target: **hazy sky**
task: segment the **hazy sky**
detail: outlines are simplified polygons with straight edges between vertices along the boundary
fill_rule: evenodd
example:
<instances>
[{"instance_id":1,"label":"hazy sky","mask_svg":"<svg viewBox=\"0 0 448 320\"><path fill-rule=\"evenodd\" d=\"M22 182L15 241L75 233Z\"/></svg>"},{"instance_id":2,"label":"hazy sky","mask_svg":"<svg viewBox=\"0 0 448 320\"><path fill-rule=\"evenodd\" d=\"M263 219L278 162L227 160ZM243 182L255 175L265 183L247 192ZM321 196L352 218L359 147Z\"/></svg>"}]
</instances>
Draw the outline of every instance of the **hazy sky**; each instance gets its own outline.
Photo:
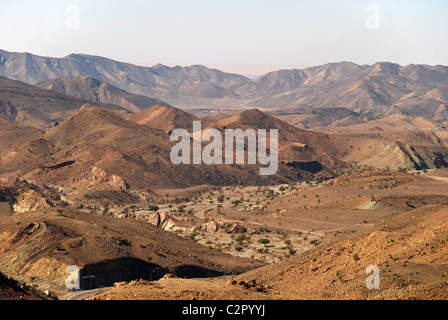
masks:
<instances>
[{"instance_id":1,"label":"hazy sky","mask_svg":"<svg viewBox=\"0 0 448 320\"><path fill-rule=\"evenodd\" d=\"M162 63L170 66L200 64L242 74L261 74L274 69L314 66L329 62L350 61L360 64L370 64L380 61L391 61L403 65L414 63L448 65L448 0L442 0L370 0L206 0L119 0L73 0L69 1L53 0L44 1L28 0L13 1L0 0L0 48L8 51L32 53L45 56L62 57L72 53L86 53L146 66Z\"/></svg>"}]
</instances>

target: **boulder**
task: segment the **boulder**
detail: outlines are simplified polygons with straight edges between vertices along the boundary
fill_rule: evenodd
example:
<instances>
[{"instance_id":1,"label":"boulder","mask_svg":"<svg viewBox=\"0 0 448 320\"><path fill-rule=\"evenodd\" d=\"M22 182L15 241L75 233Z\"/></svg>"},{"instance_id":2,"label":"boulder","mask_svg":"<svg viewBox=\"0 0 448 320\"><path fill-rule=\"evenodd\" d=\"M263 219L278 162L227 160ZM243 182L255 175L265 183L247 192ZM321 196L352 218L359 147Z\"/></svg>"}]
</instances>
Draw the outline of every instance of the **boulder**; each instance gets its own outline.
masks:
<instances>
[{"instance_id":1,"label":"boulder","mask_svg":"<svg viewBox=\"0 0 448 320\"><path fill-rule=\"evenodd\" d=\"M247 232L247 229L244 227L238 224L234 224L229 228L229 232L233 234L239 233L243 233Z\"/></svg>"},{"instance_id":2,"label":"boulder","mask_svg":"<svg viewBox=\"0 0 448 320\"><path fill-rule=\"evenodd\" d=\"M215 221L210 221L206 223L199 226L195 227L195 230L199 231L210 232L216 232L218 229L218 223Z\"/></svg>"}]
</instances>

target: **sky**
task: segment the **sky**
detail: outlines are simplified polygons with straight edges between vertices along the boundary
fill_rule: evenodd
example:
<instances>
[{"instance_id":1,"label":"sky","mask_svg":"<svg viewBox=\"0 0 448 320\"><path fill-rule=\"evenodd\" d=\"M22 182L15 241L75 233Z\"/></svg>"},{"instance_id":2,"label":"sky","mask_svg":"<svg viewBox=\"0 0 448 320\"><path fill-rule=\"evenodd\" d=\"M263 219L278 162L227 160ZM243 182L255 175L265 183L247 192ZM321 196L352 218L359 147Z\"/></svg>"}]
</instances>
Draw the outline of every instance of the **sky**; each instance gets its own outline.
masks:
<instances>
[{"instance_id":1,"label":"sky","mask_svg":"<svg viewBox=\"0 0 448 320\"><path fill-rule=\"evenodd\" d=\"M411 64L448 65L448 0L369 0L193 0L84 0L22 0L18 1L0 0L0 49L15 52L29 52L40 56L63 57L71 53L80 53L96 55L144 66L150 66L160 63L171 66L179 65L184 66L199 64L225 71L248 75L259 75L273 70L299 68L320 65L331 62L349 61L359 64L372 64L379 61L388 61L404 65Z\"/></svg>"}]
</instances>

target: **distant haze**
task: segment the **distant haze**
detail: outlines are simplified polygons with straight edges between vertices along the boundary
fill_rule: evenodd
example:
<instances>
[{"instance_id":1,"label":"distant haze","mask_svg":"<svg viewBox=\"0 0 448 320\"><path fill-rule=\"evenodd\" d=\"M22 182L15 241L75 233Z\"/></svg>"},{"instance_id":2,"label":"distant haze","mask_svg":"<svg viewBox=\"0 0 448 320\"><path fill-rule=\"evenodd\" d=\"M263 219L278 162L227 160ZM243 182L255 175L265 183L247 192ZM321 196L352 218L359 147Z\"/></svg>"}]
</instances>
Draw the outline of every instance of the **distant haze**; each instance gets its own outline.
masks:
<instances>
[{"instance_id":1,"label":"distant haze","mask_svg":"<svg viewBox=\"0 0 448 320\"><path fill-rule=\"evenodd\" d=\"M147 66L161 63L169 66L201 64L211 67L218 67L223 71L249 75L260 74L283 68L300 68L324 64L330 62L351 61L358 64L372 64L378 61L388 61L404 65L411 64L448 65L448 1L438 0L417 1L341 0L305 0L301 1L283 0L208 1L204 0L163 0L137 1L100 0L88 1L74 0L69 2L52 0L42 1L24 0L20 1L3 0L0 15L0 41L2 49L14 52L31 52L42 56L63 57L71 53L81 53L104 56L117 60Z\"/></svg>"}]
</instances>

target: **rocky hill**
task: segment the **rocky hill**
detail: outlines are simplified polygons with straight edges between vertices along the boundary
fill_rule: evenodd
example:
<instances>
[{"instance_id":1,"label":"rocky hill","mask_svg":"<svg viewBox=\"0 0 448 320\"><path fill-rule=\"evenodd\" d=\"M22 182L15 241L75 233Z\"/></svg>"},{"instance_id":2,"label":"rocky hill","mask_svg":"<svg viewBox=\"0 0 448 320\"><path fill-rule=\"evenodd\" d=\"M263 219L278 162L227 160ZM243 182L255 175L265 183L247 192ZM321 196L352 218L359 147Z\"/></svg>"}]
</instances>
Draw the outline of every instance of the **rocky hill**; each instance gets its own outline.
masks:
<instances>
[{"instance_id":1,"label":"rocky hill","mask_svg":"<svg viewBox=\"0 0 448 320\"><path fill-rule=\"evenodd\" d=\"M175 143L170 141L168 129L178 125L191 124L187 119L192 117L173 108L157 107L136 113L137 121L143 120L142 124L134 122L134 114L127 120L103 108L87 104L57 126L39 135L24 140L24 144L14 147L0 159L0 164L3 174L41 183L62 184L69 184L82 190L94 188L121 190L142 190L165 187L186 187L204 184L223 185L240 184L242 180L247 184L263 184L275 182L285 182L301 178L310 178L315 174L329 174L337 162L337 157L329 153L333 149L332 138L326 135L302 131L258 111L243 112L240 117L245 117L255 112L260 118L258 122L246 123L243 128L249 127L257 129L259 124L262 128L280 128L281 134L286 136L280 140L279 171L273 176L260 176L258 170L260 164L250 165L245 164L225 165L174 165L170 159L170 152ZM301 163L312 161L323 162L317 170L310 170ZM238 118L228 120L237 125ZM325 151L323 142L330 149ZM152 128L162 126L163 130Z\"/></svg>"},{"instance_id":2,"label":"rocky hill","mask_svg":"<svg viewBox=\"0 0 448 320\"><path fill-rule=\"evenodd\" d=\"M200 120L191 114L184 111L180 109L173 107L157 105L142 111L129 114L122 116L126 119L145 126L156 129L168 131L179 128L180 129L187 129L190 133L192 130L193 120Z\"/></svg>"}]
</instances>

